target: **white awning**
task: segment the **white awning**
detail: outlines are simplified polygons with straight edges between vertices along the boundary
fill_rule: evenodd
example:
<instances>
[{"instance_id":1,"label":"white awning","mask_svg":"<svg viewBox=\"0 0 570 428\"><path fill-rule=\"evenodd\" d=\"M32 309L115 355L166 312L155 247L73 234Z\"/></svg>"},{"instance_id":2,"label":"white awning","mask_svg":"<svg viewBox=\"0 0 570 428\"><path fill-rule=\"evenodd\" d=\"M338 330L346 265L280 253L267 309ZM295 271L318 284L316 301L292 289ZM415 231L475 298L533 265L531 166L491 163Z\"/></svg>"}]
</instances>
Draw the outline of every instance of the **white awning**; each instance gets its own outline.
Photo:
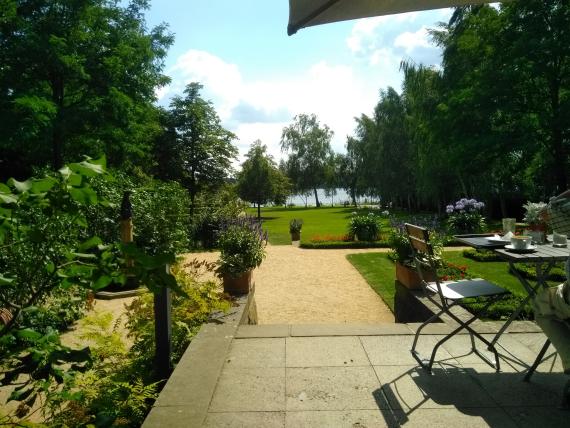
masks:
<instances>
[{"instance_id":1,"label":"white awning","mask_svg":"<svg viewBox=\"0 0 570 428\"><path fill-rule=\"evenodd\" d=\"M405 12L444 8L472 4L491 3L491 1L479 0L289 0L289 22L287 30L289 35L296 33L299 29L311 26L334 22L368 17L401 13Z\"/></svg>"}]
</instances>

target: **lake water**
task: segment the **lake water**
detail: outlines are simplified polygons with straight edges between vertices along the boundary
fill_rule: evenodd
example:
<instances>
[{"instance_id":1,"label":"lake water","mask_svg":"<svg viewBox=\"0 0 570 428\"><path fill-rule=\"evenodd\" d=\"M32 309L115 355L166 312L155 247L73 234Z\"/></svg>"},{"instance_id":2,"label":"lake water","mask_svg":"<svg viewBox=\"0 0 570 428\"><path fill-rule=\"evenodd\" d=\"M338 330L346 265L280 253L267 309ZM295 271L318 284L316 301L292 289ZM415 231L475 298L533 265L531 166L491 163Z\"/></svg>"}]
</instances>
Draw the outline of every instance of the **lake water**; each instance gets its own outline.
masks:
<instances>
[{"instance_id":1,"label":"lake water","mask_svg":"<svg viewBox=\"0 0 570 428\"><path fill-rule=\"evenodd\" d=\"M349 194L343 189L338 188L335 195L326 196L324 189L317 189L318 198L320 203L325 206L338 205L342 205L345 201L350 203L351 201ZM306 195L293 195L287 198L287 204L292 204L295 206L315 206L315 201L314 192L311 192ZM367 196L357 198L357 202L360 204L377 202L379 198Z\"/></svg>"}]
</instances>

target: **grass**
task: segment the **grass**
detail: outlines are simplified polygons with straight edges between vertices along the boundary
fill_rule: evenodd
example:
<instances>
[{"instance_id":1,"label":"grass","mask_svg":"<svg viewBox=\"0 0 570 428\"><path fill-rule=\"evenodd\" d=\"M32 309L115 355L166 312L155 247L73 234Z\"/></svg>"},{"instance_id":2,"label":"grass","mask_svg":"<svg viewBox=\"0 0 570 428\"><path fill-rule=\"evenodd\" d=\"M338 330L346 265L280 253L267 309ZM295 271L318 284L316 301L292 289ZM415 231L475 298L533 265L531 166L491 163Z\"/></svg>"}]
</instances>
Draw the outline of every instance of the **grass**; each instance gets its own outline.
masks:
<instances>
[{"instance_id":1,"label":"grass","mask_svg":"<svg viewBox=\"0 0 570 428\"><path fill-rule=\"evenodd\" d=\"M293 207L289 208L279 207L261 209L263 228L269 232L269 242L274 245L286 245L291 243L291 239L289 233L289 221L294 218L300 218L304 222L301 233L301 242L308 242L312 237L317 235L321 236L328 235L341 236L347 234L349 219L352 213L356 211L360 214L366 214L371 211L367 209L356 209L353 207L311 207L307 208L301 207ZM388 219L382 219L382 231L388 231ZM250 215L257 216L257 209L251 208L246 212Z\"/></svg>"},{"instance_id":2,"label":"grass","mask_svg":"<svg viewBox=\"0 0 570 428\"><path fill-rule=\"evenodd\" d=\"M366 280L370 286L394 312L395 280L395 266L386 253L349 254L347 258ZM527 295L517 278L508 272L508 264L504 262L480 262L463 257L462 252L456 251L445 251L444 256L445 260L456 265L466 265L470 274L474 277L481 277L511 291L513 295L523 299ZM508 301L496 303L497 317L490 318L498 318L511 313L519 300ZM549 284L555 286L555 282Z\"/></svg>"},{"instance_id":3,"label":"grass","mask_svg":"<svg viewBox=\"0 0 570 428\"><path fill-rule=\"evenodd\" d=\"M395 282L395 265L388 257L388 253L363 253L359 254L351 254L346 257L349 261L359 272L363 276L370 286L383 300L390 309L394 312Z\"/></svg>"}]
</instances>

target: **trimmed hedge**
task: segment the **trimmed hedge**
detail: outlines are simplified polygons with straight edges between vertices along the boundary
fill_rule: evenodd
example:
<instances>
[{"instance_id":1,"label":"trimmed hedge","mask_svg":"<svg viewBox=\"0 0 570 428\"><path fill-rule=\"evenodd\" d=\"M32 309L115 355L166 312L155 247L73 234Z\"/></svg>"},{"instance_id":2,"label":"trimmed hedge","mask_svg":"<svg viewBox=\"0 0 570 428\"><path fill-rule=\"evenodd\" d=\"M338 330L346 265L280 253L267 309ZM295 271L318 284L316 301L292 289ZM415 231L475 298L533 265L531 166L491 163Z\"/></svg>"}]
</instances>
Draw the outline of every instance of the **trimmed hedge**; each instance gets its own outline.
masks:
<instances>
[{"instance_id":1,"label":"trimmed hedge","mask_svg":"<svg viewBox=\"0 0 570 428\"><path fill-rule=\"evenodd\" d=\"M522 277L527 279L536 280L536 269L533 265L525 264L515 264L513 267ZM547 275L547 280L552 281L559 281L561 282L566 281L566 274L562 263L558 265L553 267L548 276Z\"/></svg>"},{"instance_id":2,"label":"trimmed hedge","mask_svg":"<svg viewBox=\"0 0 570 428\"><path fill-rule=\"evenodd\" d=\"M465 249L462 253L464 257L481 262L494 262L502 260L497 254L491 251L487 250Z\"/></svg>"},{"instance_id":3,"label":"trimmed hedge","mask_svg":"<svg viewBox=\"0 0 570 428\"><path fill-rule=\"evenodd\" d=\"M389 244L384 241L330 241L312 242L301 242L300 247L307 249L354 249L377 248L388 248Z\"/></svg>"}]
</instances>

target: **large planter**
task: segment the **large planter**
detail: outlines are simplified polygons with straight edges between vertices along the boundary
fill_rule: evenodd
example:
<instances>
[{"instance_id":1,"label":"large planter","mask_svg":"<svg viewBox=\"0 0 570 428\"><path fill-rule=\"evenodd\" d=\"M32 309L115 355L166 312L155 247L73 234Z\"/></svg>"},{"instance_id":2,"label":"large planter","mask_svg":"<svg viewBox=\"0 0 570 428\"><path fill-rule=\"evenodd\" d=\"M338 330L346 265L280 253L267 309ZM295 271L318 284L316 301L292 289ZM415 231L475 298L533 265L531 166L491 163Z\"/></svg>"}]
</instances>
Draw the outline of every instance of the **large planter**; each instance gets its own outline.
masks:
<instances>
[{"instance_id":1,"label":"large planter","mask_svg":"<svg viewBox=\"0 0 570 428\"><path fill-rule=\"evenodd\" d=\"M355 236L358 241L363 241L367 242L376 240L377 236L376 234L368 231L358 231Z\"/></svg>"},{"instance_id":2,"label":"large planter","mask_svg":"<svg viewBox=\"0 0 570 428\"><path fill-rule=\"evenodd\" d=\"M290 232L292 242L293 241L300 241L301 237L301 233L299 232Z\"/></svg>"},{"instance_id":3,"label":"large planter","mask_svg":"<svg viewBox=\"0 0 570 428\"><path fill-rule=\"evenodd\" d=\"M396 261L396 279L404 286L409 289L421 289L421 281L420 277L415 268L411 268L400 263ZM423 271L422 273L425 281L430 282L435 281L435 276L433 272L427 271Z\"/></svg>"},{"instance_id":4,"label":"large planter","mask_svg":"<svg viewBox=\"0 0 570 428\"><path fill-rule=\"evenodd\" d=\"M233 295L240 295L249 293L251 286L252 270L251 270L244 273L240 276L235 278L227 274L223 275L223 280L224 292Z\"/></svg>"}]
</instances>

